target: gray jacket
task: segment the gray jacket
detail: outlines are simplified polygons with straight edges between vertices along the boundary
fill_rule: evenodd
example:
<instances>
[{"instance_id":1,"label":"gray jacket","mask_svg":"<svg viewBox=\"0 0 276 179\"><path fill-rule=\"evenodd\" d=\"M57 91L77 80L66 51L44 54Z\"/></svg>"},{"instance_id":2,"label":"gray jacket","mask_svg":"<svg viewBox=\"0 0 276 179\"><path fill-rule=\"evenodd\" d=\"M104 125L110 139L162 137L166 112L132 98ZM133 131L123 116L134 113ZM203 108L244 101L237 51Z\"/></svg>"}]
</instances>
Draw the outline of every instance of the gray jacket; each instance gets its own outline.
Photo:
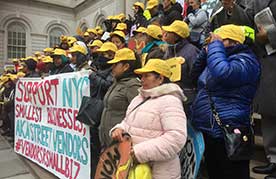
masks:
<instances>
[{"instance_id":1,"label":"gray jacket","mask_svg":"<svg viewBox=\"0 0 276 179\"><path fill-rule=\"evenodd\" d=\"M276 82L275 84L276 78L276 53L275 53L271 55L267 55L264 47L264 44L257 43L258 48L257 50L257 54L260 58L260 60L262 67L262 73L259 88L255 102L257 106L257 112L258 112L264 115L275 116L276 116L275 112L276 110ZM253 8L253 13L251 18L253 19L254 15L269 6L271 10L274 18L276 21L276 1L274 0L255 0ZM275 49L276 49L276 28L272 28L267 31L267 32L270 45ZM255 29L257 29L256 27L255 25Z\"/></svg>"},{"instance_id":2,"label":"gray jacket","mask_svg":"<svg viewBox=\"0 0 276 179\"><path fill-rule=\"evenodd\" d=\"M107 147L112 141L109 135L109 131L117 124L121 122L124 118L126 113L127 108L133 98L138 95L138 88L140 87L140 83L137 78L133 77L127 77L114 82L108 90L104 98L104 108L101 119L101 123L99 129L100 140L102 145L102 146Z\"/></svg>"}]
</instances>

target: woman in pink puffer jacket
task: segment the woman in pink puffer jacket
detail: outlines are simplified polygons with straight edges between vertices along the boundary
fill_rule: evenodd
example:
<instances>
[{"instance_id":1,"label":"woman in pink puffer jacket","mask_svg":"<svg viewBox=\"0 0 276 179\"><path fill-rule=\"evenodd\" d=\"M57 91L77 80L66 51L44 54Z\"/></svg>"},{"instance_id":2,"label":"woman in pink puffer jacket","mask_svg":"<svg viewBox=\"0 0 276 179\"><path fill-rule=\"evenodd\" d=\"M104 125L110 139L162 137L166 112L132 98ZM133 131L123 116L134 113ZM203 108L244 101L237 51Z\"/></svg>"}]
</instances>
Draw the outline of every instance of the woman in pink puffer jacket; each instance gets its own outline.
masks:
<instances>
[{"instance_id":1,"label":"woman in pink puffer jacket","mask_svg":"<svg viewBox=\"0 0 276 179\"><path fill-rule=\"evenodd\" d=\"M166 62L164 60L156 59L150 59L144 67L135 71L136 73L141 74L142 78L141 79L142 87L139 91L139 95L133 99L128 108L125 119L121 123L116 125L111 131L112 138L116 140L122 140L122 133L127 132L132 136L133 146L132 154L139 163L149 163L152 169L152 175L153 179L180 179L181 175L178 153L183 147L186 141L187 134L186 125L186 116L184 112L182 102L185 98L182 91L178 85L169 82L169 78L171 74L170 69ZM142 103L145 99L149 99L143 103Z\"/></svg>"}]
</instances>

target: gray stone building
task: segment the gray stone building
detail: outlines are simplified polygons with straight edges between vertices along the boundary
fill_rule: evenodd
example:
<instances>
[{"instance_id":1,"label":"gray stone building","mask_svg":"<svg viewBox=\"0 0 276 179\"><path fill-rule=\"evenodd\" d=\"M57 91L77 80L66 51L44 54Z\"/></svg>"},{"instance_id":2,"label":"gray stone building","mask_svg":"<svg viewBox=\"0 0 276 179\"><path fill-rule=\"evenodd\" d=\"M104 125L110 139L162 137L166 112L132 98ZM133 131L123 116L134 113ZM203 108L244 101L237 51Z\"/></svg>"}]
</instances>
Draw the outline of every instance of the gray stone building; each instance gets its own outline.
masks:
<instances>
[{"instance_id":1,"label":"gray stone building","mask_svg":"<svg viewBox=\"0 0 276 179\"><path fill-rule=\"evenodd\" d=\"M10 62L10 59L23 57L32 55L36 51L42 51L43 49L59 42L59 35L76 35L78 27L82 30L100 25L107 16L121 13L132 14L132 4L137 0L0 0L0 66L3 70L3 65Z\"/></svg>"}]
</instances>

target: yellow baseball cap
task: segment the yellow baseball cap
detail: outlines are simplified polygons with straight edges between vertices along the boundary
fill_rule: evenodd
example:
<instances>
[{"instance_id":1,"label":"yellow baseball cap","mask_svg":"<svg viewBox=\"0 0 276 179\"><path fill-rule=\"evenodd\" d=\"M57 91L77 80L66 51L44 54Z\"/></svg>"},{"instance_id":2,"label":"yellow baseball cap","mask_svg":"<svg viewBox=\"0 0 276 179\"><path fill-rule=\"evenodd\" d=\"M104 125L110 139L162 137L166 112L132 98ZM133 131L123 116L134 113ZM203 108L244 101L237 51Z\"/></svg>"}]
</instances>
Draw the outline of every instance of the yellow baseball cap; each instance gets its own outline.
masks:
<instances>
[{"instance_id":1,"label":"yellow baseball cap","mask_svg":"<svg viewBox=\"0 0 276 179\"><path fill-rule=\"evenodd\" d=\"M216 34L222 38L223 39L230 39L238 42L242 44L244 43L245 39L245 37L244 28L241 26L230 24L226 25L224 25L214 31L214 34Z\"/></svg>"},{"instance_id":2,"label":"yellow baseball cap","mask_svg":"<svg viewBox=\"0 0 276 179\"><path fill-rule=\"evenodd\" d=\"M25 75L25 73L21 72L18 72L17 75L18 78L26 76Z\"/></svg>"},{"instance_id":3,"label":"yellow baseball cap","mask_svg":"<svg viewBox=\"0 0 276 179\"><path fill-rule=\"evenodd\" d=\"M176 0L171 0L171 3L175 4L176 2Z\"/></svg>"},{"instance_id":4,"label":"yellow baseball cap","mask_svg":"<svg viewBox=\"0 0 276 179\"><path fill-rule=\"evenodd\" d=\"M116 35L123 38L124 39L125 39L125 35L124 32L120 31L115 31L111 33L110 34L111 39L112 37L112 36Z\"/></svg>"},{"instance_id":5,"label":"yellow baseball cap","mask_svg":"<svg viewBox=\"0 0 276 179\"><path fill-rule=\"evenodd\" d=\"M139 69L134 70L135 73L137 74L141 74L151 72L155 72L159 74L164 76L165 77L170 78L172 74L170 67L166 61L161 59L149 59L149 60L145 65L145 66Z\"/></svg>"},{"instance_id":6,"label":"yellow baseball cap","mask_svg":"<svg viewBox=\"0 0 276 179\"><path fill-rule=\"evenodd\" d=\"M148 26L145 32L146 34L156 39L157 39L161 40L162 36L162 31L160 27L156 25L148 25Z\"/></svg>"},{"instance_id":7,"label":"yellow baseball cap","mask_svg":"<svg viewBox=\"0 0 276 179\"><path fill-rule=\"evenodd\" d=\"M84 46L83 46L76 44L74 45L72 45L74 46L69 49L69 53L73 53L78 52L82 53L84 55L88 54L87 53L87 51Z\"/></svg>"},{"instance_id":8,"label":"yellow baseball cap","mask_svg":"<svg viewBox=\"0 0 276 179\"><path fill-rule=\"evenodd\" d=\"M96 35L97 34L97 30L93 28L88 28L87 31L89 33L94 33Z\"/></svg>"},{"instance_id":9,"label":"yellow baseball cap","mask_svg":"<svg viewBox=\"0 0 276 179\"><path fill-rule=\"evenodd\" d=\"M67 56L66 51L62 49L56 48L53 52L52 56L61 56L62 55Z\"/></svg>"},{"instance_id":10,"label":"yellow baseball cap","mask_svg":"<svg viewBox=\"0 0 276 179\"><path fill-rule=\"evenodd\" d=\"M41 52L37 51L34 53L34 55L39 56L41 56Z\"/></svg>"},{"instance_id":11,"label":"yellow baseball cap","mask_svg":"<svg viewBox=\"0 0 276 179\"><path fill-rule=\"evenodd\" d=\"M84 36L89 36L89 33L87 32L85 32L83 36L86 37Z\"/></svg>"},{"instance_id":12,"label":"yellow baseball cap","mask_svg":"<svg viewBox=\"0 0 276 179\"><path fill-rule=\"evenodd\" d=\"M110 42L106 42L104 43L103 43L101 47L98 49L97 48L97 52L104 52L111 51L116 52L118 49L116 45L114 43Z\"/></svg>"},{"instance_id":13,"label":"yellow baseball cap","mask_svg":"<svg viewBox=\"0 0 276 179\"><path fill-rule=\"evenodd\" d=\"M144 4L140 2L135 2L133 5L133 9L134 7L134 6L138 6L139 7L143 10L145 9Z\"/></svg>"},{"instance_id":14,"label":"yellow baseball cap","mask_svg":"<svg viewBox=\"0 0 276 179\"><path fill-rule=\"evenodd\" d=\"M95 46L100 47L104 44L103 43L101 40L95 40L90 44L88 44L88 47L94 47Z\"/></svg>"},{"instance_id":15,"label":"yellow baseball cap","mask_svg":"<svg viewBox=\"0 0 276 179\"><path fill-rule=\"evenodd\" d=\"M45 56L42 58L42 62L45 63L52 63L53 61L53 59L49 56Z\"/></svg>"},{"instance_id":16,"label":"yellow baseball cap","mask_svg":"<svg viewBox=\"0 0 276 179\"><path fill-rule=\"evenodd\" d=\"M61 41L67 41L67 36L63 35L61 35L60 38Z\"/></svg>"},{"instance_id":17,"label":"yellow baseball cap","mask_svg":"<svg viewBox=\"0 0 276 179\"><path fill-rule=\"evenodd\" d=\"M175 20L171 25L167 26L162 26L162 29L167 32L171 32L175 33L181 37L183 38L187 38L190 34L188 25L183 21L177 20Z\"/></svg>"},{"instance_id":18,"label":"yellow baseball cap","mask_svg":"<svg viewBox=\"0 0 276 179\"><path fill-rule=\"evenodd\" d=\"M140 27L132 32L137 33L145 33L145 32L147 28L143 27Z\"/></svg>"},{"instance_id":19,"label":"yellow baseball cap","mask_svg":"<svg viewBox=\"0 0 276 179\"><path fill-rule=\"evenodd\" d=\"M132 49L127 48L123 48L119 50L115 53L115 55L114 59L111 60L106 63L110 64L114 64L117 63L121 61L136 60L136 59L134 51L130 50Z\"/></svg>"},{"instance_id":20,"label":"yellow baseball cap","mask_svg":"<svg viewBox=\"0 0 276 179\"><path fill-rule=\"evenodd\" d=\"M70 47L71 45L72 47L73 43L77 42L77 39L75 37L71 36L69 37L67 37L67 42Z\"/></svg>"},{"instance_id":21,"label":"yellow baseball cap","mask_svg":"<svg viewBox=\"0 0 276 179\"><path fill-rule=\"evenodd\" d=\"M124 23L118 23L115 29L115 30L119 30L122 31L127 29L127 25Z\"/></svg>"},{"instance_id":22,"label":"yellow baseball cap","mask_svg":"<svg viewBox=\"0 0 276 179\"><path fill-rule=\"evenodd\" d=\"M118 19L121 21L125 19L126 17L127 16L123 13L121 13L117 15Z\"/></svg>"},{"instance_id":23,"label":"yellow baseball cap","mask_svg":"<svg viewBox=\"0 0 276 179\"><path fill-rule=\"evenodd\" d=\"M11 61L14 63L20 62L19 61L19 59L16 59L16 58Z\"/></svg>"},{"instance_id":24,"label":"yellow baseball cap","mask_svg":"<svg viewBox=\"0 0 276 179\"><path fill-rule=\"evenodd\" d=\"M42 51L45 52L53 52L55 50L52 48L46 48Z\"/></svg>"},{"instance_id":25,"label":"yellow baseball cap","mask_svg":"<svg viewBox=\"0 0 276 179\"><path fill-rule=\"evenodd\" d=\"M147 6L146 9L149 10L150 10L159 5L159 1L157 0L150 0L147 2Z\"/></svg>"}]
</instances>

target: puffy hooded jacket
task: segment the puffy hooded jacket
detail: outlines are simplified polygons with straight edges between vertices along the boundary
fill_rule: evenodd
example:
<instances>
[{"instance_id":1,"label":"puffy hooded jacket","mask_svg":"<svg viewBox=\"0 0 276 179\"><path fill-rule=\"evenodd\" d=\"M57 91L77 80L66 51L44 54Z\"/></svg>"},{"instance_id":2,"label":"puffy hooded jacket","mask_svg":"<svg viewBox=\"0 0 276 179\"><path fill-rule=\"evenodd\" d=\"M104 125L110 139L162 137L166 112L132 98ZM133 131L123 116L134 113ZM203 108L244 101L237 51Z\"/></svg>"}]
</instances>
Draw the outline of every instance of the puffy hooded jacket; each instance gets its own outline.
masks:
<instances>
[{"instance_id":1,"label":"puffy hooded jacket","mask_svg":"<svg viewBox=\"0 0 276 179\"><path fill-rule=\"evenodd\" d=\"M250 126L250 107L256 92L258 83L260 78L260 64L257 58L249 48L245 45L238 45L226 48L221 41L214 41L208 45L208 49L207 58L198 58L197 61L203 61L200 63L202 64L207 63L205 68L199 77L198 82L198 93L194 101L192 108L192 122L196 128L200 129L203 132L210 135L215 138L222 138L222 131L216 122L212 114L210 102L208 95L210 96L218 113L223 125L229 125L234 127L245 126ZM196 61L194 69L198 73L203 69L201 64ZM206 57L206 55L201 55L201 57Z\"/></svg>"},{"instance_id":2,"label":"puffy hooded jacket","mask_svg":"<svg viewBox=\"0 0 276 179\"><path fill-rule=\"evenodd\" d=\"M181 89L178 85L172 83L166 84L147 90L139 89L139 95L132 100L127 110L126 116L122 122L114 127L111 131L117 128L120 128L131 135L133 143L134 154L140 163L150 163L152 170L152 179L180 179L180 164L178 156L178 152L182 149L186 141L187 134L186 125L186 117L183 108L182 101L186 99ZM133 109L149 96L151 98L145 102L133 111Z\"/></svg>"}]
</instances>

